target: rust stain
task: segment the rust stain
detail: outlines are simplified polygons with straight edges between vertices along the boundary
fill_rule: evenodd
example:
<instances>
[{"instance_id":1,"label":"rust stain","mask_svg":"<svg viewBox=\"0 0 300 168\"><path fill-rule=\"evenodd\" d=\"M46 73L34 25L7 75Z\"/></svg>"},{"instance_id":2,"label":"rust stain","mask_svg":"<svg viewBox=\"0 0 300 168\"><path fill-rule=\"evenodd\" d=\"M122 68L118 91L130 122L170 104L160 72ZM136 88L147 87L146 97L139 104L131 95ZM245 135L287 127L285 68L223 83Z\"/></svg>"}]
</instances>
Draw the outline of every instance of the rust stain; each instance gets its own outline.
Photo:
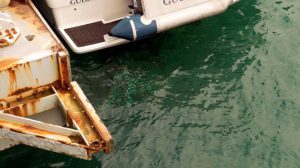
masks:
<instances>
[{"instance_id":1,"label":"rust stain","mask_svg":"<svg viewBox=\"0 0 300 168\"><path fill-rule=\"evenodd\" d=\"M76 122L84 136L88 139L90 148L91 148L97 151L102 150L106 153L110 153L113 149L114 144L110 134L107 129L96 114L85 106L81 99L78 96L72 85L68 85L68 90L64 90L63 88L59 90L58 89L58 94L61 99L68 110L67 111L68 115Z\"/></svg>"},{"instance_id":2,"label":"rust stain","mask_svg":"<svg viewBox=\"0 0 300 168\"><path fill-rule=\"evenodd\" d=\"M39 80L37 79L35 80L36 86L39 86Z\"/></svg>"},{"instance_id":3,"label":"rust stain","mask_svg":"<svg viewBox=\"0 0 300 168\"><path fill-rule=\"evenodd\" d=\"M21 116L25 117L28 116L29 116L28 105L27 104L23 104L21 107Z\"/></svg>"},{"instance_id":4,"label":"rust stain","mask_svg":"<svg viewBox=\"0 0 300 168\"><path fill-rule=\"evenodd\" d=\"M42 64L42 59L39 59L35 61L39 64Z\"/></svg>"},{"instance_id":5,"label":"rust stain","mask_svg":"<svg viewBox=\"0 0 300 168\"><path fill-rule=\"evenodd\" d=\"M27 78L30 78L32 81L32 74L33 74L31 70L30 62L27 62L23 64L24 68Z\"/></svg>"},{"instance_id":6,"label":"rust stain","mask_svg":"<svg viewBox=\"0 0 300 168\"><path fill-rule=\"evenodd\" d=\"M18 72L22 69L26 74L27 76L25 77L29 78L33 78L31 69L30 62L27 62L22 64L18 64L20 60L16 59L7 59L0 61L0 73L2 68L3 69L2 71L7 73L9 77L9 92L8 96L13 96L33 89L33 87L30 87L18 88L17 77ZM38 79L35 79L36 86L39 86L39 82ZM36 61L39 63L42 61L40 60Z\"/></svg>"},{"instance_id":7,"label":"rust stain","mask_svg":"<svg viewBox=\"0 0 300 168\"><path fill-rule=\"evenodd\" d=\"M52 41L51 44L51 50L53 53L60 52L66 52L66 50L62 44L58 44L56 41Z\"/></svg>"},{"instance_id":8,"label":"rust stain","mask_svg":"<svg viewBox=\"0 0 300 168\"><path fill-rule=\"evenodd\" d=\"M7 96L11 96L16 95L29 90L33 89L32 87L18 88L17 77L18 72L22 70L23 70L26 72L27 76L26 75L27 78L32 77L32 74L30 62L19 64L20 63L18 59L2 59L4 60L0 60L0 73L3 72L8 74L9 80L9 95ZM65 60L62 64L64 71L63 71L65 75L62 76L69 76L68 70L68 66L65 64L69 63ZM35 83L38 88L39 85L39 80L37 79L35 79ZM53 60L57 57L53 56L50 58ZM37 60L37 63L41 63L42 60ZM57 85L57 81L55 81L53 85ZM2 67L4 69L1 71Z\"/></svg>"},{"instance_id":9,"label":"rust stain","mask_svg":"<svg viewBox=\"0 0 300 168\"><path fill-rule=\"evenodd\" d=\"M52 43L51 50L51 51L56 52L59 50L59 46L58 45L57 46L55 42L53 45Z\"/></svg>"},{"instance_id":10,"label":"rust stain","mask_svg":"<svg viewBox=\"0 0 300 168\"><path fill-rule=\"evenodd\" d=\"M92 126L92 124L88 117L85 115L84 110L80 107L78 103L74 97L71 93L63 90L58 90L59 97L60 97L67 109L67 113L70 117L72 119L76 122L81 131L87 139L88 140L90 144L99 144L99 137L96 131Z\"/></svg>"},{"instance_id":11,"label":"rust stain","mask_svg":"<svg viewBox=\"0 0 300 168\"><path fill-rule=\"evenodd\" d=\"M14 58L6 58L8 59L4 59L0 60L0 71L16 65L18 64L19 60L20 59Z\"/></svg>"},{"instance_id":12,"label":"rust stain","mask_svg":"<svg viewBox=\"0 0 300 168\"><path fill-rule=\"evenodd\" d=\"M0 110L5 110L3 109L9 108L9 105L6 101L0 100Z\"/></svg>"},{"instance_id":13,"label":"rust stain","mask_svg":"<svg viewBox=\"0 0 300 168\"><path fill-rule=\"evenodd\" d=\"M69 67L68 62L68 58L66 57L61 57L60 60L60 76L62 84L62 87L65 89L67 89L70 81Z\"/></svg>"},{"instance_id":14,"label":"rust stain","mask_svg":"<svg viewBox=\"0 0 300 168\"><path fill-rule=\"evenodd\" d=\"M56 61L55 60L55 56L53 55L50 56L52 62Z\"/></svg>"},{"instance_id":15,"label":"rust stain","mask_svg":"<svg viewBox=\"0 0 300 168\"><path fill-rule=\"evenodd\" d=\"M30 115L37 114L38 113L37 108L37 103L41 100L37 100L37 101L30 102L32 112L31 110L31 112L32 114Z\"/></svg>"},{"instance_id":16,"label":"rust stain","mask_svg":"<svg viewBox=\"0 0 300 168\"><path fill-rule=\"evenodd\" d=\"M16 107L10 108L12 109L4 110L4 113L13 115L22 117L26 117L29 116L27 104L22 104L24 105L20 105Z\"/></svg>"},{"instance_id":17,"label":"rust stain","mask_svg":"<svg viewBox=\"0 0 300 168\"><path fill-rule=\"evenodd\" d=\"M26 88L22 88L12 92L12 93L9 94L9 96L12 96L21 94L21 93L29 91L33 89L32 87L24 87Z\"/></svg>"},{"instance_id":18,"label":"rust stain","mask_svg":"<svg viewBox=\"0 0 300 168\"><path fill-rule=\"evenodd\" d=\"M8 107L12 107L27 103L34 101L38 101L41 98L49 95L54 94L54 92L51 87L51 86L60 87L59 85L60 83L61 82L57 81L53 83L48 85L42 86L40 86L36 88L32 88L31 90L23 92L19 94L8 97L0 101L8 102L7 103Z\"/></svg>"},{"instance_id":19,"label":"rust stain","mask_svg":"<svg viewBox=\"0 0 300 168\"><path fill-rule=\"evenodd\" d=\"M50 48L53 53L56 53L60 51L61 49L62 48L63 48L62 44L58 44L56 41L52 41L51 44L51 48ZM53 57L55 57L53 54L51 57L51 58L53 62Z\"/></svg>"},{"instance_id":20,"label":"rust stain","mask_svg":"<svg viewBox=\"0 0 300 168\"><path fill-rule=\"evenodd\" d=\"M70 137L60 134L51 132L49 131L43 130L33 127L29 125L13 123L2 120L0 120L0 127L7 128L13 131L21 133L34 135L40 137L42 137L55 140L56 141L65 142L63 143L72 145L70 144L78 143L78 145L80 141L76 140L79 138Z\"/></svg>"},{"instance_id":21,"label":"rust stain","mask_svg":"<svg viewBox=\"0 0 300 168\"><path fill-rule=\"evenodd\" d=\"M91 105L90 106L89 102L85 96L80 94L81 91L80 90L79 86L75 85L70 85L69 88L71 89L69 89L72 94L76 96L76 99L81 107L83 108L86 114L86 115L90 120L93 125L91 126L96 130L98 131L98 135L100 136L99 140L101 140L101 145L105 153L110 153L113 149L114 143L112 138L111 135L106 127L102 122L99 117L95 112L95 111Z\"/></svg>"},{"instance_id":22,"label":"rust stain","mask_svg":"<svg viewBox=\"0 0 300 168\"><path fill-rule=\"evenodd\" d=\"M30 62L26 62L25 64L24 62L24 68L27 69L31 69Z\"/></svg>"},{"instance_id":23,"label":"rust stain","mask_svg":"<svg viewBox=\"0 0 300 168\"><path fill-rule=\"evenodd\" d=\"M19 115L21 112L21 110L19 106L18 107L12 108L9 110L5 110L4 113L9 114L10 114L14 115L19 116Z\"/></svg>"},{"instance_id":24,"label":"rust stain","mask_svg":"<svg viewBox=\"0 0 300 168\"><path fill-rule=\"evenodd\" d=\"M7 71L8 71L10 84L9 87L10 85L10 89L9 93L12 93L16 90L17 86L17 80L15 70L12 68L8 68Z\"/></svg>"},{"instance_id":25,"label":"rust stain","mask_svg":"<svg viewBox=\"0 0 300 168\"><path fill-rule=\"evenodd\" d=\"M36 107L37 101L32 101L34 102L30 102L27 104L18 105L18 106L5 110L4 109L4 113L18 116L23 117L27 117L38 113L38 110L37 112ZM30 110L31 108L31 112Z\"/></svg>"},{"instance_id":26,"label":"rust stain","mask_svg":"<svg viewBox=\"0 0 300 168\"><path fill-rule=\"evenodd\" d=\"M97 132L97 130L94 125L92 120L89 117L83 107L84 107L80 102L78 98L74 92L72 86L67 86L71 89L67 91L65 90L59 90L58 92L59 96L62 100L67 109L67 113L77 124L82 132L89 142L89 151L90 157L93 153L101 151L102 149L105 153L109 153L112 151L113 147L113 141L111 140L108 142L104 142L101 136L102 132Z\"/></svg>"},{"instance_id":27,"label":"rust stain","mask_svg":"<svg viewBox=\"0 0 300 168\"><path fill-rule=\"evenodd\" d=\"M40 31L46 32L47 30L46 26L43 23L39 18L34 12L30 6L23 0L12 0L10 4L10 10L12 10L15 14L19 15L22 19L28 21L30 23L32 23L37 30Z\"/></svg>"}]
</instances>

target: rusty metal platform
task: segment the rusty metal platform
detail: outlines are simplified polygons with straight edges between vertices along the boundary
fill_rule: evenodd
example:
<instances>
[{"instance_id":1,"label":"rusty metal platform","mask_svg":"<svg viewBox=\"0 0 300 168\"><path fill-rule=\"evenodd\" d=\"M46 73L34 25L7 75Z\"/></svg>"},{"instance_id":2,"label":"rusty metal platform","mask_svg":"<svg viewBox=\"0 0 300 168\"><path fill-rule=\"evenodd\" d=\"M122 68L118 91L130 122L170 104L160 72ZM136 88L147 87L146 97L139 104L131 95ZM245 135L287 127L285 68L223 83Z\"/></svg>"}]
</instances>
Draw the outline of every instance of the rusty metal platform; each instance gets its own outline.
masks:
<instances>
[{"instance_id":1,"label":"rusty metal platform","mask_svg":"<svg viewBox=\"0 0 300 168\"><path fill-rule=\"evenodd\" d=\"M15 145L23 144L51 151L70 155L84 159L90 159L94 153L102 151L108 153L112 150L113 144L112 138L108 130L95 111L76 82L72 82L71 75L69 56L67 51L30 1L12 0L8 7L0 8L0 31L12 28L3 26L5 22L12 23L20 32L19 36L11 45L0 48L0 146L0 151Z\"/></svg>"}]
</instances>

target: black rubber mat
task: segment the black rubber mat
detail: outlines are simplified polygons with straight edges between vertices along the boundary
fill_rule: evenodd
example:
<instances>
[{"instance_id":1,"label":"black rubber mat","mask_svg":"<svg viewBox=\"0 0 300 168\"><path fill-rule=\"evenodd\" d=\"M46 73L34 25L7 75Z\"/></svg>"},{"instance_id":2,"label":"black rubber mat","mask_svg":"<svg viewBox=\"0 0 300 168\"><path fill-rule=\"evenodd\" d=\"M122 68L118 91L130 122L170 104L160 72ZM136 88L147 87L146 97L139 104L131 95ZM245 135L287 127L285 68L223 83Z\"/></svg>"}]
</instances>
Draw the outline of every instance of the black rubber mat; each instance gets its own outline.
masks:
<instances>
[{"instance_id":1,"label":"black rubber mat","mask_svg":"<svg viewBox=\"0 0 300 168\"><path fill-rule=\"evenodd\" d=\"M108 34L108 33L111 29L118 21L113 22L105 24L101 21L97 22L95 22L93 23L71 28L65 29L65 31L67 34L72 40L76 45L78 47L82 47L99 43L104 42L105 42L104 35Z\"/></svg>"}]
</instances>

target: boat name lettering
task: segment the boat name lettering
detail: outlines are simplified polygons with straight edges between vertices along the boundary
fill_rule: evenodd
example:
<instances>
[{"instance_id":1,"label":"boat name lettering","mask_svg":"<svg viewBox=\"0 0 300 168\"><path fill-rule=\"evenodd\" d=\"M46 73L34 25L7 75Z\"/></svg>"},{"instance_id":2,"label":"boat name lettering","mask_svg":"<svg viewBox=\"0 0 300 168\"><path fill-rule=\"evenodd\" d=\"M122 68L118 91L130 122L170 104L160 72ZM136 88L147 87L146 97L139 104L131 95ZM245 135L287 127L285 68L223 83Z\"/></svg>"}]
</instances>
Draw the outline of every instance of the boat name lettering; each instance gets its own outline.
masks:
<instances>
[{"instance_id":1,"label":"boat name lettering","mask_svg":"<svg viewBox=\"0 0 300 168\"><path fill-rule=\"evenodd\" d=\"M183 0L163 0L163 4L165 5L169 5L177 3L181 1L185 1Z\"/></svg>"},{"instance_id":2,"label":"boat name lettering","mask_svg":"<svg viewBox=\"0 0 300 168\"><path fill-rule=\"evenodd\" d=\"M82 3L90 1L91 0L70 0L70 4L73 5Z\"/></svg>"}]
</instances>

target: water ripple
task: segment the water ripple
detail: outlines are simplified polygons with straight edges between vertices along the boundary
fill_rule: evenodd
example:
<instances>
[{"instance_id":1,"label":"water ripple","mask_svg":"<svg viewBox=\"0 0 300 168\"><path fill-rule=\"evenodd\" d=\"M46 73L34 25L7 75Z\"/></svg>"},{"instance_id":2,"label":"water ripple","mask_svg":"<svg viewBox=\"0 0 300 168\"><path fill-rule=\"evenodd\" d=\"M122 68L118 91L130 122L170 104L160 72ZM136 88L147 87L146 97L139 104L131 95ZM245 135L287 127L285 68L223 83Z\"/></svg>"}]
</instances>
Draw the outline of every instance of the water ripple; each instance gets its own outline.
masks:
<instances>
[{"instance_id":1,"label":"water ripple","mask_svg":"<svg viewBox=\"0 0 300 168\"><path fill-rule=\"evenodd\" d=\"M24 147L17 148L4 153L0 158L2 163L5 167L19 165L13 161L15 157L21 158L20 162L23 166L32 167L165 167L205 167L209 168L256 167L300 167L300 145L297 140L300 136L300 102L300 92L298 75L300 71L299 46L300 27L299 18L300 3L293 0L281 1L249 0L243 0L224 14L182 27L140 42L81 56L72 55L73 77L81 86L111 131L116 141L115 151L110 155L98 154L91 162L87 162L59 155ZM27 156L32 153L37 154Z\"/></svg>"}]
</instances>

